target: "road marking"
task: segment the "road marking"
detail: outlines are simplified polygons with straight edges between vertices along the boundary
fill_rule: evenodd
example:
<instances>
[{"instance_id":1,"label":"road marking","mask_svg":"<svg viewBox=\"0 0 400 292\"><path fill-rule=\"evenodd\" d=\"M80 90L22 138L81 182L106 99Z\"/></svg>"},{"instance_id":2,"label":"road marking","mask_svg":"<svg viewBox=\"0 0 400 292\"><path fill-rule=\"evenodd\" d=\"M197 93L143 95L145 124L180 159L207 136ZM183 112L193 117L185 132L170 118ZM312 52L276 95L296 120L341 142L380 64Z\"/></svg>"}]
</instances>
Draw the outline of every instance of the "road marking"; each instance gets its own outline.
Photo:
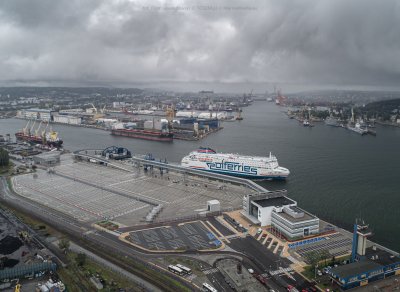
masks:
<instances>
[{"instance_id":1,"label":"road marking","mask_svg":"<svg viewBox=\"0 0 400 292\"><path fill-rule=\"evenodd\" d=\"M226 238L212 223L207 220L206 222L220 237L221 238L227 242L228 243L230 243L229 239Z\"/></svg>"},{"instance_id":2,"label":"road marking","mask_svg":"<svg viewBox=\"0 0 400 292\"><path fill-rule=\"evenodd\" d=\"M268 272L271 274L269 275L277 275L285 273L288 273L294 270L291 267L285 268L280 267L278 270Z\"/></svg>"},{"instance_id":3,"label":"road marking","mask_svg":"<svg viewBox=\"0 0 400 292\"><path fill-rule=\"evenodd\" d=\"M220 271L216 268L212 268L210 269L201 271L205 274L206 275L207 275L219 272Z\"/></svg>"}]
</instances>

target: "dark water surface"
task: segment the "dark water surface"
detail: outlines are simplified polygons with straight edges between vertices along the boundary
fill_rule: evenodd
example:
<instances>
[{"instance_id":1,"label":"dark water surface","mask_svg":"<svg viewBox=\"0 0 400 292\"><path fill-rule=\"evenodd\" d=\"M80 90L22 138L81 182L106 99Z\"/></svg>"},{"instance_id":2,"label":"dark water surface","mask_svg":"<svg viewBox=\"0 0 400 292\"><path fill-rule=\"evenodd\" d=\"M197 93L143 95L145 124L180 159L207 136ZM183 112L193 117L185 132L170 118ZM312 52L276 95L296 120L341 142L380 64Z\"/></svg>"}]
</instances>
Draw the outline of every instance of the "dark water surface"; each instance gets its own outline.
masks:
<instances>
[{"instance_id":1,"label":"dark water surface","mask_svg":"<svg viewBox=\"0 0 400 292\"><path fill-rule=\"evenodd\" d=\"M106 131L57 125L53 126L64 140L65 148L72 150L91 148L104 148L108 146L117 145L126 147L134 153L144 154L151 152L158 158L166 158L172 162L179 162L182 157L198 146L209 146L220 152L232 152L251 155L268 155L270 151L277 156L280 165L289 168L291 174L287 182L259 182L268 189L288 189L290 197L298 201L299 206L320 217L349 229L356 218L363 218L374 230L374 240L395 250L400 250L400 128L377 127L377 136L360 136L355 133L339 128L328 127L321 123L312 128L306 128L299 126L297 121L288 119L282 112L283 108L277 107L273 103L257 102L243 111L244 120L239 122L226 122L222 131L211 135L202 141L181 141L177 140L172 143L155 142L112 136ZM9 120L0 120L0 134L13 133L25 125L26 121L13 119Z\"/></svg>"}]
</instances>

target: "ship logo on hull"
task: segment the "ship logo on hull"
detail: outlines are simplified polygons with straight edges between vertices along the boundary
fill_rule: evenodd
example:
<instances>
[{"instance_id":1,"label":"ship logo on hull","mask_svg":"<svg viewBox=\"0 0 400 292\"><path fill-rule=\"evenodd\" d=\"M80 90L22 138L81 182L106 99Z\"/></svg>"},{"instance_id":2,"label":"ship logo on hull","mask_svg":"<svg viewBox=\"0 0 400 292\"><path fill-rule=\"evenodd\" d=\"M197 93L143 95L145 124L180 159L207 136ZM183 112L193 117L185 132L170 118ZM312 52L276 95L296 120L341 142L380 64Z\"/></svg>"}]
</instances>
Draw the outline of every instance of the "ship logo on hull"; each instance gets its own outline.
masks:
<instances>
[{"instance_id":1,"label":"ship logo on hull","mask_svg":"<svg viewBox=\"0 0 400 292\"><path fill-rule=\"evenodd\" d=\"M257 168L242 164L235 162L206 162L207 165L210 170L225 171L229 171L233 172L244 173L252 175L257 175Z\"/></svg>"}]
</instances>

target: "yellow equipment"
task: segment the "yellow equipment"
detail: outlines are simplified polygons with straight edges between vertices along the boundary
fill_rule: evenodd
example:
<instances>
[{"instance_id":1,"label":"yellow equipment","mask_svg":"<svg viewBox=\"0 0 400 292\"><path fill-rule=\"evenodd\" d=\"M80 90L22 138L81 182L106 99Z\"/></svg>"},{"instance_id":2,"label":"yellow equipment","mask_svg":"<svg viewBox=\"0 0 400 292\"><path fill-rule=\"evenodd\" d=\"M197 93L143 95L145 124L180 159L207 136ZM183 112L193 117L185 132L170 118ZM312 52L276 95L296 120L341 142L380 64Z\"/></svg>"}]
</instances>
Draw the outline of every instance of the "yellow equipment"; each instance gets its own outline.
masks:
<instances>
[{"instance_id":1,"label":"yellow equipment","mask_svg":"<svg viewBox=\"0 0 400 292\"><path fill-rule=\"evenodd\" d=\"M20 290L22 285L18 283L15 287L15 288L14 292L20 292Z\"/></svg>"},{"instance_id":2,"label":"yellow equipment","mask_svg":"<svg viewBox=\"0 0 400 292\"><path fill-rule=\"evenodd\" d=\"M166 109L166 114L167 120L171 123L175 117L175 115L176 111L173 105L172 106L168 106Z\"/></svg>"}]
</instances>

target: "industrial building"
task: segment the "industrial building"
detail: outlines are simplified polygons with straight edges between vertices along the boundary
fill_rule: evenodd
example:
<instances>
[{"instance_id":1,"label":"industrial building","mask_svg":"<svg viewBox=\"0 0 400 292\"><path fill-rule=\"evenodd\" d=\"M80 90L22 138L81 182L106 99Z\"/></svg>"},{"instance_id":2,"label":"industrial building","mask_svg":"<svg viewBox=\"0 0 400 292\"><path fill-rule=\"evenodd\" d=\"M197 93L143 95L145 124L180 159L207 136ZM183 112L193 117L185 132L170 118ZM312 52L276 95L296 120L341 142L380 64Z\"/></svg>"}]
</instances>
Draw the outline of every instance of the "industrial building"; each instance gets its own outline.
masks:
<instances>
[{"instance_id":1,"label":"industrial building","mask_svg":"<svg viewBox=\"0 0 400 292\"><path fill-rule=\"evenodd\" d=\"M52 166L56 165L60 163L60 152L56 151L56 152L51 151L53 152L45 152L35 156L33 156L33 160L35 164L47 166Z\"/></svg>"},{"instance_id":2,"label":"industrial building","mask_svg":"<svg viewBox=\"0 0 400 292\"><path fill-rule=\"evenodd\" d=\"M69 124L74 125L80 125L82 122L82 118L78 116L74 116L62 114L55 114L53 117L53 121L57 123Z\"/></svg>"},{"instance_id":3,"label":"industrial building","mask_svg":"<svg viewBox=\"0 0 400 292\"><path fill-rule=\"evenodd\" d=\"M0 282L10 281L10 279L27 278L34 278L42 276L45 272L46 273L50 271L55 273L57 266L54 262L44 262L42 263L34 263L16 267L4 269L0 271Z\"/></svg>"},{"instance_id":4,"label":"industrial building","mask_svg":"<svg viewBox=\"0 0 400 292\"><path fill-rule=\"evenodd\" d=\"M285 237L290 240L300 239L311 235L315 235L319 233L319 218L297 207L297 202L287 197L287 190L281 190L260 194L246 195L243 200L243 212L242 214L254 223L263 226L271 226L278 230Z\"/></svg>"},{"instance_id":5,"label":"industrial building","mask_svg":"<svg viewBox=\"0 0 400 292\"><path fill-rule=\"evenodd\" d=\"M373 245L367 248L367 238L372 235L368 225L364 224L355 224L353 236L353 242L352 259L350 264L345 265L334 268L329 272L332 282L337 284L341 289L345 290L361 286L364 286L372 282L383 279L393 275L400 275L400 257L393 253Z\"/></svg>"},{"instance_id":6,"label":"industrial building","mask_svg":"<svg viewBox=\"0 0 400 292\"><path fill-rule=\"evenodd\" d=\"M27 109L19 110L17 113L17 117L27 119L35 119L45 121L51 121L52 119L52 111L48 109L44 109L32 108L31 109Z\"/></svg>"}]
</instances>

